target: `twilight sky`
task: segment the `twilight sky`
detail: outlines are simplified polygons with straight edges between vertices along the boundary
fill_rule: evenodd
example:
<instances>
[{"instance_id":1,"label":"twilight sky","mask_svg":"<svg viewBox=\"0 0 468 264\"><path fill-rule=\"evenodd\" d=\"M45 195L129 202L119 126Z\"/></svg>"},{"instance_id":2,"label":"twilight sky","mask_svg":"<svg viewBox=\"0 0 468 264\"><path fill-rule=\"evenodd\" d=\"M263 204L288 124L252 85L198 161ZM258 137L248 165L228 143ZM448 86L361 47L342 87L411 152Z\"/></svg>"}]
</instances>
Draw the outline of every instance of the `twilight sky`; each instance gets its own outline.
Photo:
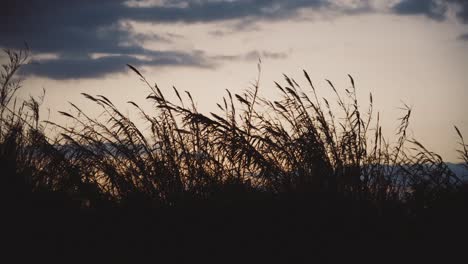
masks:
<instances>
[{"instance_id":1,"label":"twilight sky","mask_svg":"<svg viewBox=\"0 0 468 264\"><path fill-rule=\"evenodd\" d=\"M373 93L376 109L380 111L386 136L390 137L395 131L403 102L413 107L414 114L411 125L411 133L430 149L440 153L447 161L456 161L456 135L452 125L457 125L468 138L468 121L466 104L468 100L468 0L462 0L247 0L130 0L71 1L53 0L17 0L3 3L0 12L0 48L23 48L25 40L31 48L33 63L25 67L23 73L27 77L20 97L39 94L43 87L47 92L42 119L47 119L47 108L51 109L49 120L61 120L56 111L69 111L68 100L76 103L91 112L96 110L81 97L80 92L106 95L123 109L132 110L126 103L129 99L142 104L149 91L125 65L129 63L140 69L150 82L155 82L169 94L172 85L192 92L202 112L216 111L216 102L221 101L226 89L239 92L250 85L257 76L256 65L258 58L262 58L261 94L272 99L278 96L272 81L282 81L282 73L288 74L307 88L301 69L307 70L322 96L333 98L325 79L329 79L342 91L350 86L346 74L354 76L363 107L367 102L369 92Z\"/></svg>"}]
</instances>

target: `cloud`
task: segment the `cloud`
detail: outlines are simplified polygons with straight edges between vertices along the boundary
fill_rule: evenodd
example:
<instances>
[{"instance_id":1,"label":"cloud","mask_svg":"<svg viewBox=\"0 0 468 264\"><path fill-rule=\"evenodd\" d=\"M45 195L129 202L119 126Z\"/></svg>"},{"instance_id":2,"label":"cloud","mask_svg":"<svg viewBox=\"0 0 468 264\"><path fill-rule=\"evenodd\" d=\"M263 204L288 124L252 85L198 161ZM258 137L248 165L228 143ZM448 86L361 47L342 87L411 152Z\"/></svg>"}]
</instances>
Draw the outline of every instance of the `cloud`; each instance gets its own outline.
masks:
<instances>
[{"instance_id":1,"label":"cloud","mask_svg":"<svg viewBox=\"0 0 468 264\"><path fill-rule=\"evenodd\" d=\"M453 3L458 7L457 16L464 23L468 23L468 1L466 0L447 0L452 3Z\"/></svg>"},{"instance_id":2,"label":"cloud","mask_svg":"<svg viewBox=\"0 0 468 264\"><path fill-rule=\"evenodd\" d=\"M197 67L209 66L217 59L192 50L178 51L155 52L144 47L146 41L155 41L170 43L177 41L181 36L169 34L138 34L128 21L134 21L158 24L212 22L234 21L235 28L211 32L215 37L235 31L243 32L258 21L270 21L292 19L304 19L304 10L331 11L346 15L372 12L371 0L355 1L333 0L189 0L102 0L98 1L92 0L69 1L55 0L18 0L3 2L0 11L0 46L6 48L22 48L24 41L28 42L35 54L57 54L58 60L43 60L36 70L30 70L31 74L63 79L72 78L93 78L120 71L129 62L139 65L167 66L182 65ZM444 20L446 5L438 0L402 0L391 9L395 14L404 15L422 14L434 19ZM457 15L463 22L468 22L468 0L446 0L459 7ZM91 54L97 53L114 54L114 55L90 60ZM275 58L274 54L263 53L254 55ZM85 66L90 69L78 69L76 65ZM281 59L285 54L276 56Z\"/></svg>"},{"instance_id":3,"label":"cloud","mask_svg":"<svg viewBox=\"0 0 468 264\"><path fill-rule=\"evenodd\" d=\"M94 1L90 0L72 1L48 0L18 0L5 2L0 10L0 22L4 25L0 29L1 35L6 37L2 42L12 45L19 41L23 42L24 38L30 38L34 42L33 46L40 51L57 51L57 49L100 49L104 47L119 50L118 43L132 39L131 28L127 28L118 23L125 20L156 23L197 22L205 22L252 18L259 19L283 19L296 15L298 10L302 8L319 8L331 5L327 0L248 0L226 1L201 0L195 1L182 1L178 0L162 1L168 5L128 7L123 0L106 0ZM175 4L182 2L187 3L181 7ZM86 46L82 43L91 44Z\"/></svg>"},{"instance_id":4,"label":"cloud","mask_svg":"<svg viewBox=\"0 0 468 264\"><path fill-rule=\"evenodd\" d=\"M126 64L130 64L136 67L149 66L183 66L206 67L214 67L215 65L211 62L206 60L204 54L200 52L187 53L183 52L158 52L152 56L147 56L143 59L137 56L123 55L110 55L93 58L91 56L79 57L71 57L63 56L51 59L38 60L33 63L29 64L22 68L22 74L38 76L45 76L52 79L60 80L86 78L98 78L109 74L121 72L127 70Z\"/></svg>"},{"instance_id":5,"label":"cloud","mask_svg":"<svg viewBox=\"0 0 468 264\"><path fill-rule=\"evenodd\" d=\"M468 41L468 33L466 33L461 35L457 38L460 40L464 41Z\"/></svg>"},{"instance_id":6,"label":"cloud","mask_svg":"<svg viewBox=\"0 0 468 264\"><path fill-rule=\"evenodd\" d=\"M205 22L222 21L232 19L243 19L250 18L276 20L288 18L297 15L298 10L304 8L320 8L329 6L330 2L326 0L291 0L287 1L279 0L248 0L226 1L198 0L200 1L166 1L169 2L183 2L186 4L181 7L171 7L161 6L146 8L137 8L129 9L127 13L131 18L139 21L154 22Z\"/></svg>"},{"instance_id":7,"label":"cloud","mask_svg":"<svg viewBox=\"0 0 468 264\"><path fill-rule=\"evenodd\" d=\"M448 15L448 8L454 8L456 17L464 24L468 24L468 0L402 0L396 4L392 8L393 12L399 15L424 15L427 17L440 21L447 19ZM462 34L456 39L463 41L468 41L468 34Z\"/></svg>"},{"instance_id":8,"label":"cloud","mask_svg":"<svg viewBox=\"0 0 468 264\"><path fill-rule=\"evenodd\" d=\"M263 52L256 51L252 51L244 55L244 58L247 60L258 60L259 58L268 59L284 59L288 57L288 54L284 52L275 52L261 51Z\"/></svg>"},{"instance_id":9,"label":"cloud","mask_svg":"<svg viewBox=\"0 0 468 264\"><path fill-rule=\"evenodd\" d=\"M392 11L397 14L402 15L424 15L432 19L439 20L445 20L447 17L447 11L450 5L457 9L456 16L464 23L468 23L468 0L401 0L392 7Z\"/></svg>"},{"instance_id":10,"label":"cloud","mask_svg":"<svg viewBox=\"0 0 468 264\"><path fill-rule=\"evenodd\" d=\"M253 50L255 51L251 51L244 54L232 55L224 55L212 56L211 58L215 61L256 61L259 59L286 59L289 55L288 53L284 52L277 52L261 51Z\"/></svg>"},{"instance_id":11,"label":"cloud","mask_svg":"<svg viewBox=\"0 0 468 264\"><path fill-rule=\"evenodd\" d=\"M433 19L440 20L445 19L445 14L447 8L445 4L438 1L432 0L403 0L395 5L392 9L395 13L403 15L425 15Z\"/></svg>"},{"instance_id":12,"label":"cloud","mask_svg":"<svg viewBox=\"0 0 468 264\"><path fill-rule=\"evenodd\" d=\"M26 71L31 74L60 79L77 78L93 78L120 71L125 68L125 63L133 63L137 65L171 66L178 65L201 67L210 64L208 56L191 51L154 52L143 47L145 41L157 41L169 43L182 36L167 34L138 34L126 21L135 21L155 23L186 23L220 21L236 19L248 19L252 20L265 19L275 20L294 17L301 8L321 8L329 5L328 0L244 0L232 1L204 0L190 1L174 0L158 1L148 4L144 1L132 1L116 0L104 0L96 1L90 0L72 1L50 0L18 0L3 2L0 11L0 36L1 34L0 47L20 49L26 40L32 48L34 54L58 54L58 58L53 60L45 60ZM115 56L91 59L90 55L95 53L116 54Z\"/></svg>"}]
</instances>

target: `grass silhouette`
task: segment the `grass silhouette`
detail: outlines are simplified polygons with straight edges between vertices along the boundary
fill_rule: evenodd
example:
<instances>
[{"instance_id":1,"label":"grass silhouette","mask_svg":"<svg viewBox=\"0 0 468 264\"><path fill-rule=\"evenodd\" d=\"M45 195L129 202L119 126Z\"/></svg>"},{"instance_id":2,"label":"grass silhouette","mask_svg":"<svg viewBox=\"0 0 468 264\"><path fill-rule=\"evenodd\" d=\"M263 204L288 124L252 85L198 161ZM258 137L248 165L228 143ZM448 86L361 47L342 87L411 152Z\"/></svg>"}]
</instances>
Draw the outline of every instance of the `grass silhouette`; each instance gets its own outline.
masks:
<instances>
[{"instance_id":1,"label":"grass silhouette","mask_svg":"<svg viewBox=\"0 0 468 264\"><path fill-rule=\"evenodd\" d=\"M292 78L284 75L284 84L276 83L282 99L272 101L262 97L258 78L254 85L240 94L228 93L218 105L220 113L200 114L190 92L181 93L173 87L178 102L170 102L159 87L151 85L137 69L128 65L152 91L146 98L154 105L155 114L146 113L137 103L129 102L150 127L150 131L143 131L103 95L82 94L91 103L99 106L103 112L96 119L71 102L72 112L59 112L71 121L68 126L48 121L40 122L39 110L43 97L30 99L20 104L14 97L22 82L14 77L20 67L28 61L28 52L5 51L11 60L2 68L0 98L0 160L3 202L6 207L22 216L12 222L20 227L15 239L31 238L30 233L40 233L38 240L48 242L34 247L37 252L47 251L48 245L66 256L77 250L102 248L116 253L109 259L130 258L149 255L162 251L186 250L193 256L233 254L234 249L260 253L262 260L285 259L301 256L310 248L327 248L316 252L312 259L330 259L343 257L333 255L339 249L351 256L359 256L360 247L366 248L366 255L380 254L397 243L399 248L429 249L433 246L430 242L414 245L409 239L424 240L430 231L432 241L441 241L462 233L468 186L451 171L440 156L428 150L419 142L406 136L412 109L405 107L397 132L397 142L392 145L383 136L378 113L374 111L372 94L367 109L363 112L357 99L354 79L349 75L351 87L341 92L328 80L330 88L334 93L338 111L331 106L331 99L319 97L309 75L303 71L309 87L303 88ZM461 132L455 127L460 139L460 156L467 166L466 145ZM45 132L45 124L55 126L61 133L51 139ZM72 247L61 246L64 236L72 242ZM169 259L183 261L184 256L168 255ZM371 242L384 238L379 246ZM348 244L355 239L362 244ZM88 244L91 237L97 241Z\"/></svg>"}]
</instances>

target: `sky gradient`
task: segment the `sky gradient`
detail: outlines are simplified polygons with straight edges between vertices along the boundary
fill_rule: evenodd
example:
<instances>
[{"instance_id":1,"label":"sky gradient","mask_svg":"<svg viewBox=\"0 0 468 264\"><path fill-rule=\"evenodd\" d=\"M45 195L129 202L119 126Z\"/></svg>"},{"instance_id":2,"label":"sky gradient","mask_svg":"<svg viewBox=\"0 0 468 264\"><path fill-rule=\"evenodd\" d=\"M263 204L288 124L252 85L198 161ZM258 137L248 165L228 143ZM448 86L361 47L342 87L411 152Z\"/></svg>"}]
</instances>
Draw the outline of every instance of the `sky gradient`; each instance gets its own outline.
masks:
<instances>
[{"instance_id":1,"label":"sky gradient","mask_svg":"<svg viewBox=\"0 0 468 264\"><path fill-rule=\"evenodd\" d=\"M83 92L105 95L131 114L127 101L132 100L142 104L149 91L127 67L127 63L136 66L151 82L155 82L169 94L172 85L192 93L202 111L216 111L216 102L221 101L227 88L237 93L248 87L256 78L258 57L262 59L261 92L265 97L273 99L278 96L273 81L282 81L282 73L290 75L307 88L301 69L307 70L322 96L332 99L332 94L324 79L329 79L342 91L350 86L347 74L354 76L363 107L368 103L368 93L373 92L376 110L380 111L387 138L395 132L403 103L413 107L414 113L411 124L411 134L432 150L441 154L447 161L456 161L457 138L452 125L456 125L468 136L468 119L466 115L468 96L468 0L288 0L235 0L227 1L213 0L97 1L21 0L6 2L0 11L0 47L19 49L27 42L32 52L32 63L24 68L25 84L19 96L37 95L44 87L47 91L42 118L54 120L61 119L56 112L69 110L68 101L84 106L92 113L95 109L79 95ZM49 118L46 109L51 109Z\"/></svg>"}]
</instances>

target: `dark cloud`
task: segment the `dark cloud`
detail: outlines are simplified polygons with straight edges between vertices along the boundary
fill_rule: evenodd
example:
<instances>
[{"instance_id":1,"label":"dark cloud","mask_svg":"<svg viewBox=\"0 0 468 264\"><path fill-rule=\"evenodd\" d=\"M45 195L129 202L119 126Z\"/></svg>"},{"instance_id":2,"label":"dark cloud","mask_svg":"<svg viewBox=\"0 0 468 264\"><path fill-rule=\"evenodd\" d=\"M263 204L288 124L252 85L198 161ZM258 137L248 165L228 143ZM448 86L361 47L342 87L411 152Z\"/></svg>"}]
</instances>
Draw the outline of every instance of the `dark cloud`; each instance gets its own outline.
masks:
<instances>
[{"instance_id":1,"label":"dark cloud","mask_svg":"<svg viewBox=\"0 0 468 264\"><path fill-rule=\"evenodd\" d=\"M445 19L446 5L434 0L403 0L395 5L392 9L395 12L402 15L425 15L433 19L440 20Z\"/></svg>"},{"instance_id":2,"label":"dark cloud","mask_svg":"<svg viewBox=\"0 0 468 264\"><path fill-rule=\"evenodd\" d=\"M127 10L126 14L129 18L140 21L153 22L184 22L188 23L195 22L205 22L222 21L232 19L242 19L255 18L255 20L262 19L276 20L288 18L297 15L297 11L302 8L317 8L326 7L330 5L328 0L251 0L223 1L200 0L198 1L168 1L171 2L184 2L185 4L176 6L168 5L168 7L132 8Z\"/></svg>"},{"instance_id":3,"label":"dark cloud","mask_svg":"<svg viewBox=\"0 0 468 264\"><path fill-rule=\"evenodd\" d=\"M452 3L453 3L458 6L457 17L461 19L463 23L468 23L468 0L447 0Z\"/></svg>"},{"instance_id":4,"label":"dark cloud","mask_svg":"<svg viewBox=\"0 0 468 264\"><path fill-rule=\"evenodd\" d=\"M181 52L155 52L145 49L141 43L149 40L169 43L179 36L169 34L161 35L136 34L132 28L122 21L129 20L156 23L183 23L221 21L235 19L254 21L260 19L276 20L295 16L300 8L318 8L328 6L328 0L251 0L223 1L203 0L191 1L171 0L162 6L133 7L126 5L124 0L89 0L73 1L51 0L17 0L3 2L0 11L0 46L8 48L22 48L25 41L32 47L34 53L53 53L59 55L59 60L46 60L27 71L35 74L59 79L96 77L119 71L125 63L133 63L137 65L176 65L205 66L209 58L197 55L193 51ZM91 60L90 55L95 53L117 54L117 56ZM144 56L149 60L142 60L140 56Z\"/></svg>"},{"instance_id":5,"label":"dark cloud","mask_svg":"<svg viewBox=\"0 0 468 264\"><path fill-rule=\"evenodd\" d=\"M424 15L430 18L437 20L442 20L446 19L447 15L447 10L450 5L455 6L458 10L456 14L459 19L464 23L468 23L468 0L401 0L392 7L392 11L400 15Z\"/></svg>"},{"instance_id":6,"label":"dark cloud","mask_svg":"<svg viewBox=\"0 0 468 264\"><path fill-rule=\"evenodd\" d=\"M206 67L211 67L216 66L211 62L206 60L204 54L200 52L185 53L177 52L156 52L159 53L144 59L140 59L133 56L125 55L109 55L97 58L92 58L88 56L72 57L63 56L56 59L52 59L44 60L26 65L23 69L22 73L28 75L45 76L52 79L60 80L86 78L95 78L104 76L108 74L122 72L128 69L125 64L130 64L136 67L149 66L183 66Z\"/></svg>"},{"instance_id":7,"label":"dark cloud","mask_svg":"<svg viewBox=\"0 0 468 264\"><path fill-rule=\"evenodd\" d=\"M456 17L463 23L468 24L468 0L403 0L393 6L392 11L400 15L424 15L428 17L439 21L447 19L447 11L450 6L455 8L456 12ZM468 34L464 34L459 36L457 40L468 41Z\"/></svg>"},{"instance_id":8,"label":"dark cloud","mask_svg":"<svg viewBox=\"0 0 468 264\"><path fill-rule=\"evenodd\" d=\"M468 33L467 33L460 35L458 38L459 40L468 41Z\"/></svg>"}]
</instances>

